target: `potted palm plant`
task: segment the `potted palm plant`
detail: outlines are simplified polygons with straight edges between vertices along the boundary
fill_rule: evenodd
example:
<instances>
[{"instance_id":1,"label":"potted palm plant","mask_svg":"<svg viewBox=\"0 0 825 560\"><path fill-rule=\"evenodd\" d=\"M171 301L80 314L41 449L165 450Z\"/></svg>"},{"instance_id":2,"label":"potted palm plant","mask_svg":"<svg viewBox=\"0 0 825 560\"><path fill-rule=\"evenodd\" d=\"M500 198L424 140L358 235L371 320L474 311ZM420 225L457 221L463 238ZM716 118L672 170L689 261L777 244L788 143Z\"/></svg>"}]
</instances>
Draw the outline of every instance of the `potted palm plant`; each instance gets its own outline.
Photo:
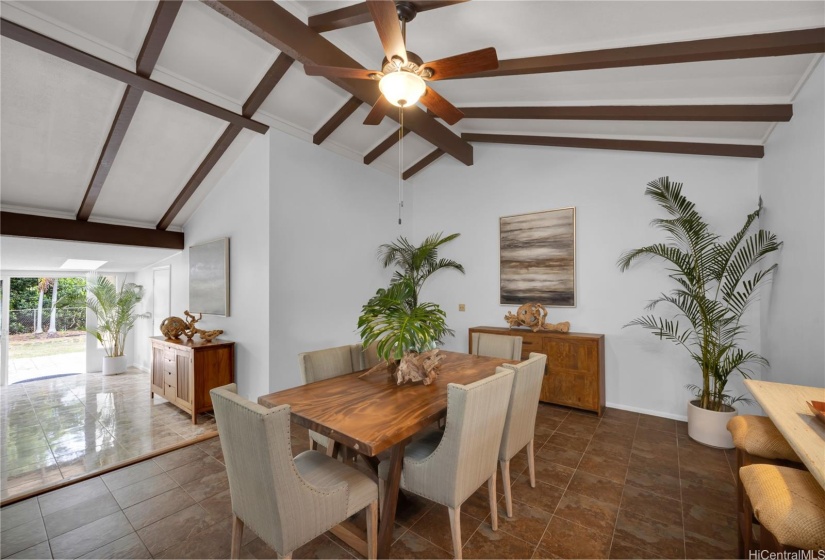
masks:
<instances>
[{"instance_id":1,"label":"potted palm plant","mask_svg":"<svg viewBox=\"0 0 825 560\"><path fill-rule=\"evenodd\" d=\"M742 337L746 332L746 325L742 324L743 315L760 287L776 271L777 263L764 268L756 266L769 254L779 249L781 244L773 233L761 229L748 235L762 210L761 198L756 210L747 216L741 229L726 241L712 231L692 203L681 192L683 184L670 182L668 176L649 183L645 192L665 210L670 217L653 220L652 225L668 234L668 241L628 251L618 261L619 268L624 272L639 258L650 257L665 262L669 276L678 284L674 289L650 302L647 308L650 312L660 304L666 304L676 311L670 319L647 314L634 320L625 326L635 325L649 330L661 339L670 341L686 349L701 372L702 386L688 385L696 398L688 403L688 430L691 438L706 445L723 448L733 448L733 442L726 428L727 420L736 414L735 402L749 400L741 396L732 396L726 390L730 377L736 373L749 378L753 366L767 365L767 360L758 354L740 347Z\"/></svg>"},{"instance_id":2,"label":"potted palm plant","mask_svg":"<svg viewBox=\"0 0 825 560\"><path fill-rule=\"evenodd\" d=\"M127 335L132 329L138 316L135 311L138 303L143 299L143 287L136 284L123 282L119 290L112 281L105 277L98 277L88 288L87 308L97 317L97 327L85 329L96 338L102 346L106 355L103 359L103 375L112 375L125 372L127 367L126 357L124 354Z\"/></svg>"},{"instance_id":3,"label":"potted palm plant","mask_svg":"<svg viewBox=\"0 0 825 560\"><path fill-rule=\"evenodd\" d=\"M364 347L377 343L376 348L378 355L389 365L390 373L394 372L396 366L403 372L406 366L413 371L432 370L427 367L437 367L437 359L423 366L421 362L434 350L445 335L454 333L446 326L446 314L436 303L419 303L420 291L427 279L438 270L449 268L464 272L463 266L452 260L438 258L438 248L460 235L454 234L443 237L440 233L429 236L420 246L415 246L402 236L393 243L382 245L379 249L379 256L384 267L398 266L389 287L380 289L362 308L362 313L357 322Z\"/></svg>"}]
</instances>

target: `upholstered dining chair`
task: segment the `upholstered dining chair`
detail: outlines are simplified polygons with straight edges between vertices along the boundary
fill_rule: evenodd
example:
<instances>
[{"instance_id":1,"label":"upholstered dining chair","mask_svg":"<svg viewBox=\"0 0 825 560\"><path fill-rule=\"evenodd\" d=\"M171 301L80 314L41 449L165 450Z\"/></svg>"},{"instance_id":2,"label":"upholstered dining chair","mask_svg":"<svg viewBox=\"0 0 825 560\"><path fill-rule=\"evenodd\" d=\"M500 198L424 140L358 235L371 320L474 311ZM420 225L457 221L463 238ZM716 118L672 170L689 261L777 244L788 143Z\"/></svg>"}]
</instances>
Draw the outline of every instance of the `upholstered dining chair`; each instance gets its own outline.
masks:
<instances>
[{"instance_id":1,"label":"upholstered dining chair","mask_svg":"<svg viewBox=\"0 0 825 560\"><path fill-rule=\"evenodd\" d=\"M302 353L298 355L300 370L304 384L311 383L358 371L364 369L361 343ZM317 449L317 445L323 446L331 457L334 453L334 446L327 437L310 430L309 435L309 445L311 450Z\"/></svg>"},{"instance_id":2,"label":"upholstered dining chair","mask_svg":"<svg viewBox=\"0 0 825 560\"><path fill-rule=\"evenodd\" d=\"M527 454L530 485L535 489L534 429L547 356L539 353L531 353L528 360L515 365L506 364L497 370L512 369L515 373L505 424L498 457L501 469L507 517L512 517L512 495L510 481L510 461L519 452L527 446Z\"/></svg>"},{"instance_id":3,"label":"upholstered dining chair","mask_svg":"<svg viewBox=\"0 0 825 560\"><path fill-rule=\"evenodd\" d=\"M514 373L508 369L468 385L449 384L446 428L443 433L437 430L432 431L422 438L407 445L401 474L400 487L447 507L450 520L455 558L462 559L462 541L460 523L460 507L486 480L488 484L492 530L497 530L497 497L496 488L497 460ZM388 461L382 461L379 465L380 486L384 486L389 470Z\"/></svg>"},{"instance_id":4,"label":"upholstered dining chair","mask_svg":"<svg viewBox=\"0 0 825 560\"><path fill-rule=\"evenodd\" d=\"M293 459L290 438L290 407L286 405L268 409L238 396L235 383L210 390L228 477L233 516L231 558L239 558L243 529L249 527L282 558L290 558L293 551L360 511L366 509L368 557L375 558L377 551L378 492L376 483L359 471L317 451L305 451Z\"/></svg>"},{"instance_id":5,"label":"upholstered dining chair","mask_svg":"<svg viewBox=\"0 0 825 560\"><path fill-rule=\"evenodd\" d=\"M494 357L511 360L520 360L521 358L523 339L519 336L511 336L486 333L472 333L472 354L481 356Z\"/></svg>"},{"instance_id":6,"label":"upholstered dining chair","mask_svg":"<svg viewBox=\"0 0 825 560\"><path fill-rule=\"evenodd\" d=\"M363 369L369 369L375 366L384 361L379 356L377 350L377 342L368 346L363 349Z\"/></svg>"}]
</instances>

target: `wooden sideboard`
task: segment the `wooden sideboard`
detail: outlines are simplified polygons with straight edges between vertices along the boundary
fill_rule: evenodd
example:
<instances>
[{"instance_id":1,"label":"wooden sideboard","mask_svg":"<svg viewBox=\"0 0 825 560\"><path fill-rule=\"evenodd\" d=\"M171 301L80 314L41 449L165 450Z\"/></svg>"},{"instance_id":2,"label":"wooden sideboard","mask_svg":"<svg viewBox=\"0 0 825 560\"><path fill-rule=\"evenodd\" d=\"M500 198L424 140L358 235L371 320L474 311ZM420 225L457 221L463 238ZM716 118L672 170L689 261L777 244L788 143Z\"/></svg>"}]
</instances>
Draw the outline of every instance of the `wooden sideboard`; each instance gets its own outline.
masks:
<instances>
[{"instance_id":1,"label":"wooden sideboard","mask_svg":"<svg viewBox=\"0 0 825 560\"><path fill-rule=\"evenodd\" d=\"M472 333L486 333L511 336L519 336L523 338L522 359L527 359L531 351L548 355L540 399L542 401L596 412L601 416L605 406L605 381L604 334L542 332L535 332L525 328L487 327L474 327L469 329L469 350L472 354Z\"/></svg>"},{"instance_id":2,"label":"wooden sideboard","mask_svg":"<svg viewBox=\"0 0 825 560\"><path fill-rule=\"evenodd\" d=\"M191 415L193 424L197 424L197 414L213 410L209 390L234 382L234 342L217 339L211 342L188 340L170 340L163 337L151 337L152 355L151 388L151 396L158 394Z\"/></svg>"}]
</instances>

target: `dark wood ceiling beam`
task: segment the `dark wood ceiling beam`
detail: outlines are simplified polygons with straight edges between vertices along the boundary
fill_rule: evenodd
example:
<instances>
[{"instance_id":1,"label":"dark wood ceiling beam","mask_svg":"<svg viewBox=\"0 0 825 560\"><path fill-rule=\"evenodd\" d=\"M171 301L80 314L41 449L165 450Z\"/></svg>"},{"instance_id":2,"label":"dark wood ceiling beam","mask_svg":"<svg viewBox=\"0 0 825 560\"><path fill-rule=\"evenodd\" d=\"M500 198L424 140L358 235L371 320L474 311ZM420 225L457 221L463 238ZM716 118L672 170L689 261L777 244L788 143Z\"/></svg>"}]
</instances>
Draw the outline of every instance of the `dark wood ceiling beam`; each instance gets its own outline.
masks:
<instances>
[{"instance_id":1,"label":"dark wood ceiling beam","mask_svg":"<svg viewBox=\"0 0 825 560\"><path fill-rule=\"evenodd\" d=\"M194 193L221 158L241 131L241 127L229 124L225 129L223 133L170 206L156 226L160 230L166 230Z\"/></svg>"},{"instance_id":2,"label":"dark wood ceiling beam","mask_svg":"<svg viewBox=\"0 0 825 560\"><path fill-rule=\"evenodd\" d=\"M341 125L354 112L364 103L359 99L355 97L351 97L317 132L313 136L313 143L319 145Z\"/></svg>"},{"instance_id":3,"label":"dark wood ceiling beam","mask_svg":"<svg viewBox=\"0 0 825 560\"><path fill-rule=\"evenodd\" d=\"M145 40L136 61L136 73L146 78L150 77L160 56L163 47L170 32L182 4L182 0L160 0L157 7Z\"/></svg>"},{"instance_id":4,"label":"dark wood ceiling beam","mask_svg":"<svg viewBox=\"0 0 825 560\"><path fill-rule=\"evenodd\" d=\"M559 54L504 60L500 60L498 69L474 74L464 75L460 78L490 77L628 67L707 61L782 56L825 52L825 28L819 28L668 43Z\"/></svg>"},{"instance_id":5,"label":"dark wood ceiling beam","mask_svg":"<svg viewBox=\"0 0 825 560\"><path fill-rule=\"evenodd\" d=\"M399 136L400 126L399 129L389 136L369 152L364 158L364 163L368 165L370 164L398 142L399 140ZM409 130L405 128L401 136L404 137L409 133Z\"/></svg>"},{"instance_id":6,"label":"dark wood ceiling beam","mask_svg":"<svg viewBox=\"0 0 825 560\"><path fill-rule=\"evenodd\" d=\"M280 54L256 87L243 106L242 111L243 115L250 118L256 113L294 62L294 59L281 52Z\"/></svg>"},{"instance_id":7,"label":"dark wood ceiling beam","mask_svg":"<svg viewBox=\"0 0 825 560\"><path fill-rule=\"evenodd\" d=\"M739 122L785 122L791 119L793 112L792 104L777 104L775 105L686 105L664 106L559 106L523 107L460 107L466 119L541 119L564 120L616 120L639 121L716 121Z\"/></svg>"},{"instance_id":8,"label":"dark wood ceiling beam","mask_svg":"<svg viewBox=\"0 0 825 560\"><path fill-rule=\"evenodd\" d=\"M247 0L201 0L207 5L253 34L305 65L346 67L364 69L355 60L275 2ZM405 127L466 165L472 165L473 157L472 146L416 106L405 109ZM374 82L334 78L329 80L371 107L381 95ZM399 116L395 111L391 111L386 115L398 122Z\"/></svg>"},{"instance_id":9,"label":"dark wood ceiling beam","mask_svg":"<svg viewBox=\"0 0 825 560\"><path fill-rule=\"evenodd\" d=\"M77 220L83 221L88 220L90 216L129 127L144 91L127 86L107 137L81 204L76 216Z\"/></svg>"},{"instance_id":10,"label":"dark wood ceiling beam","mask_svg":"<svg viewBox=\"0 0 825 560\"><path fill-rule=\"evenodd\" d=\"M184 234L180 232L159 231L155 229L92 222L15 213L2 211L0 215L0 235L9 236L123 245L183 250L184 246Z\"/></svg>"},{"instance_id":11,"label":"dark wood ceiling beam","mask_svg":"<svg viewBox=\"0 0 825 560\"><path fill-rule=\"evenodd\" d=\"M663 141L653 141L591 138L540 136L529 136L497 134L463 133L462 138L471 142L561 147L648 152L737 157L760 158L764 157L764 147L760 145L725 144Z\"/></svg>"},{"instance_id":12,"label":"dark wood ceiling beam","mask_svg":"<svg viewBox=\"0 0 825 560\"><path fill-rule=\"evenodd\" d=\"M366 3L362 2L353 5L308 17L308 26L319 33L340 29L373 21ZM415 6L417 12L421 12L462 3L468 0L418 0L411 3Z\"/></svg>"},{"instance_id":13,"label":"dark wood ceiling beam","mask_svg":"<svg viewBox=\"0 0 825 560\"><path fill-rule=\"evenodd\" d=\"M409 169L405 170L402 176L405 181L407 180L441 157L444 153L441 149L436 149L410 167Z\"/></svg>"},{"instance_id":14,"label":"dark wood ceiling beam","mask_svg":"<svg viewBox=\"0 0 825 560\"><path fill-rule=\"evenodd\" d=\"M4 19L0 19L0 34L3 36L121 82L133 87L233 124L249 129L264 135L269 127L263 124L160 83L93 56L55 40Z\"/></svg>"},{"instance_id":15,"label":"dark wood ceiling beam","mask_svg":"<svg viewBox=\"0 0 825 560\"><path fill-rule=\"evenodd\" d=\"M90 216L129 127L143 93L143 91L127 85L120 104L80 207L76 216L77 220L88 220ZM183 0L161 0L158 5L136 62L137 73L145 78L150 77L181 6Z\"/></svg>"},{"instance_id":16,"label":"dark wood ceiling beam","mask_svg":"<svg viewBox=\"0 0 825 560\"><path fill-rule=\"evenodd\" d=\"M240 133L242 128L234 124L229 124L221 136L182 189L156 226L160 230L166 230L173 221ZM250 117L254 115L285 74L294 60L286 54L281 53L265 74L261 81L252 92L243 107L243 116Z\"/></svg>"}]
</instances>

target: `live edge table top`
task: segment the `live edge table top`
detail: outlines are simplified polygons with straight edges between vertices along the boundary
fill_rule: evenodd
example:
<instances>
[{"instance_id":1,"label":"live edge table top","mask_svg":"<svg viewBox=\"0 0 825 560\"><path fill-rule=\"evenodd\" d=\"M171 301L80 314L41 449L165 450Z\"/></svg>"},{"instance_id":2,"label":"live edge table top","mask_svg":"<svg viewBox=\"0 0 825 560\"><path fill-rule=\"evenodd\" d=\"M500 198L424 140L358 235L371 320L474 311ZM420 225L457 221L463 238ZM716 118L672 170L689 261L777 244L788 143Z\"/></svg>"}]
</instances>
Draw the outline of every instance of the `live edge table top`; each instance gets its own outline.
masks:
<instances>
[{"instance_id":1,"label":"live edge table top","mask_svg":"<svg viewBox=\"0 0 825 560\"><path fill-rule=\"evenodd\" d=\"M513 361L446 351L442 351L444 356L438 377L429 387L419 383L398 386L388 374L379 372L358 378L363 372L352 373L262 396L258 400L259 404L269 408L287 404L291 406L292 421L335 440L365 455L374 456L411 436L446 415L447 403L447 387L450 382L465 385L493 375L497 366L518 363Z\"/></svg>"}]
</instances>

